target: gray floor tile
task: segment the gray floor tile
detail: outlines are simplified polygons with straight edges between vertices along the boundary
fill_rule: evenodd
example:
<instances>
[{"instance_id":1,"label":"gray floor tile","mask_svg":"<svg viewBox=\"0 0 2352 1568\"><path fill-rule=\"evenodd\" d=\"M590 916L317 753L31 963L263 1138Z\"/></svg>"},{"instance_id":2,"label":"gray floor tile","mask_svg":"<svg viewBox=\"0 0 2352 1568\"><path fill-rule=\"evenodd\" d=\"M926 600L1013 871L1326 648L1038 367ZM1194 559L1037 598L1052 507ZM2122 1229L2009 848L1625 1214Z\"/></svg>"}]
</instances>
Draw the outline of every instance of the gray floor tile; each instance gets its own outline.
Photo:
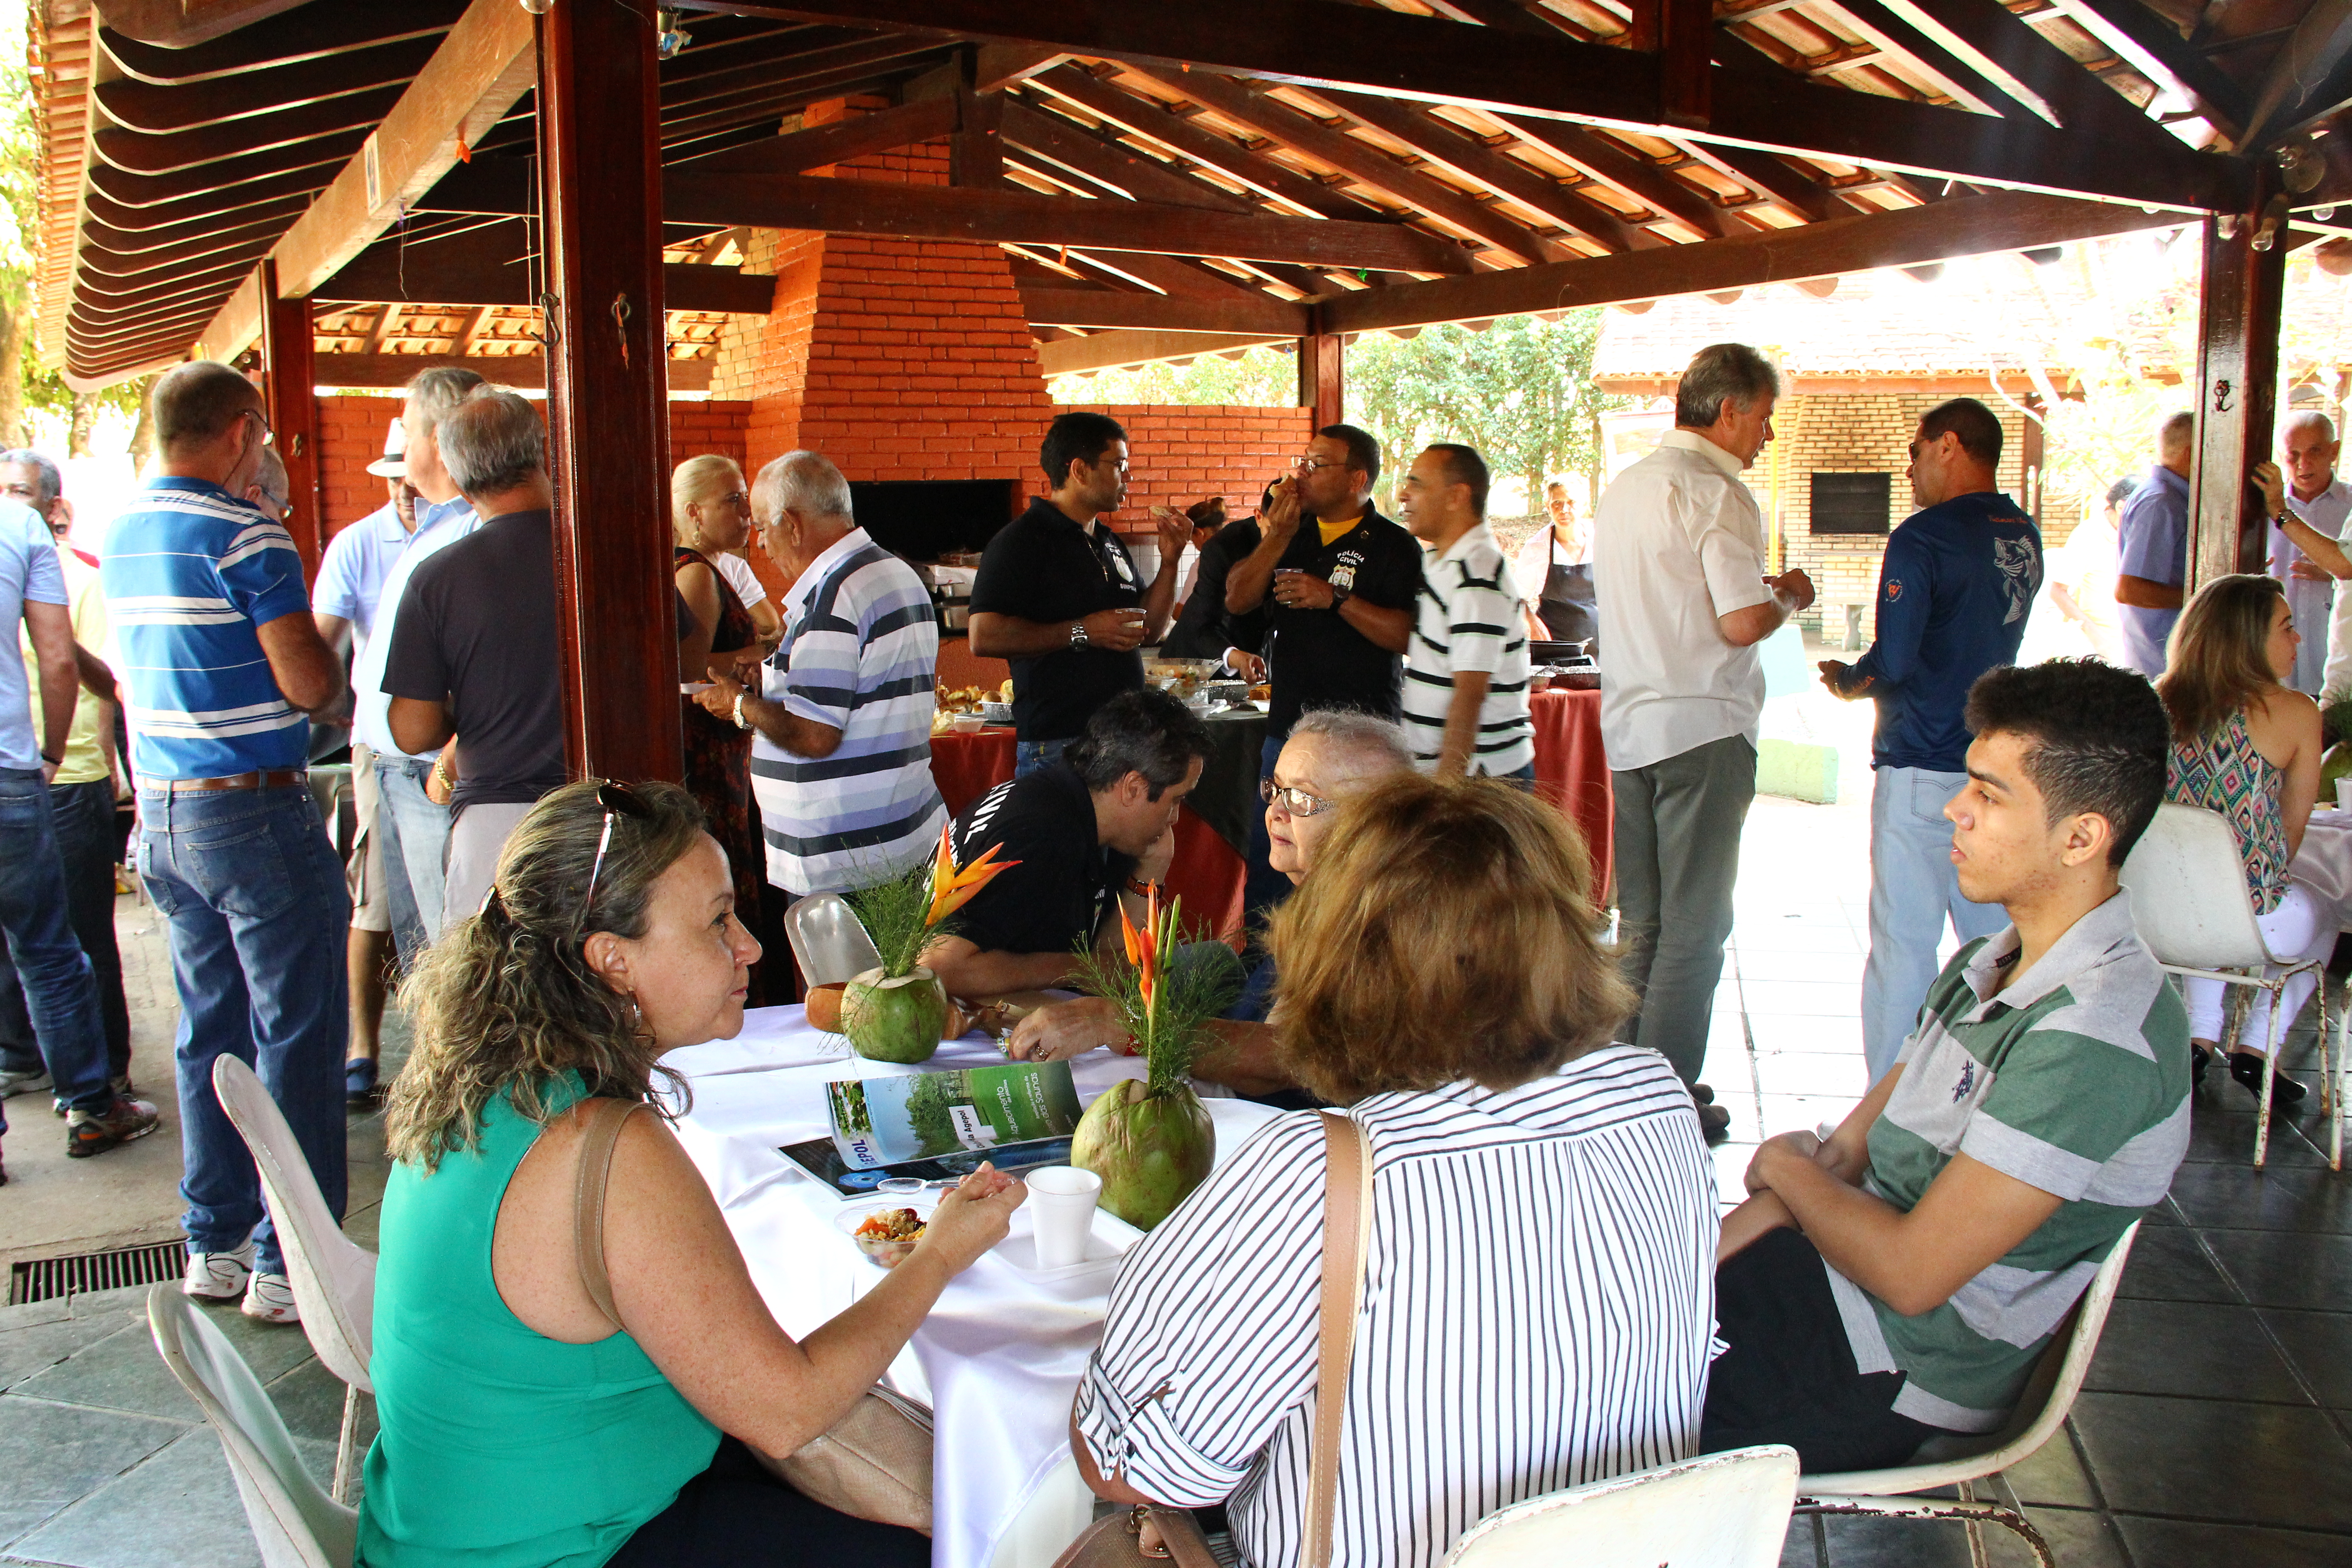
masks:
<instances>
[{"instance_id":1,"label":"gray floor tile","mask_svg":"<svg viewBox=\"0 0 2352 1568\"><path fill-rule=\"evenodd\" d=\"M2087 1508L2096 1506L2100 1499L2067 1431L2063 1429L2033 1455L2001 1474L2014 1499L2027 1505L2043 1504L2063 1508Z\"/></svg>"},{"instance_id":2,"label":"gray floor tile","mask_svg":"<svg viewBox=\"0 0 2352 1568\"><path fill-rule=\"evenodd\" d=\"M2210 1080L2197 1095L2190 1142L2185 1159L2190 1162L2220 1162L2252 1168L2256 1127L2250 1097L2233 1084L2216 1085ZM2296 1134L2298 1119L2283 1114L2273 1121L2266 1165L2325 1169L2327 1161L2313 1144ZM2316 1121L2315 1109L2304 1111L2302 1121ZM2305 1104L2315 1107L2315 1094Z\"/></svg>"},{"instance_id":3,"label":"gray floor tile","mask_svg":"<svg viewBox=\"0 0 2352 1568\"><path fill-rule=\"evenodd\" d=\"M2143 1229L2137 1238L2118 1289L2121 1297L2156 1300L2237 1303L2241 1300L2206 1257L2195 1236L2183 1227Z\"/></svg>"},{"instance_id":4,"label":"gray floor tile","mask_svg":"<svg viewBox=\"0 0 2352 1568\"><path fill-rule=\"evenodd\" d=\"M1826 1542L1825 1568L1971 1568L1964 1526L1951 1521L1825 1515L1822 1521Z\"/></svg>"},{"instance_id":5,"label":"gray floor tile","mask_svg":"<svg viewBox=\"0 0 2352 1568\"><path fill-rule=\"evenodd\" d=\"M144 1321L115 1332L57 1365L17 1384L13 1393L59 1402L189 1420L200 1420L200 1414L158 1353ZM298 1326L259 1324L245 1317L232 1306L207 1307L206 1315L264 1382L278 1377L312 1355L307 1340Z\"/></svg>"},{"instance_id":6,"label":"gray floor tile","mask_svg":"<svg viewBox=\"0 0 2352 1568\"><path fill-rule=\"evenodd\" d=\"M1811 1515L1801 1515L1792 1518L1779 1563L1779 1568L1824 1568L1822 1548L1820 1526Z\"/></svg>"},{"instance_id":7,"label":"gray floor tile","mask_svg":"<svg viewBox=\"0 0 2352 1568\"><path fill-rule=\"evenodd\" d=\"M2170 1193L2190 1224L2219 1228L2274 1231L2352 1232L2352 1183L2321 1166L2273 1164L2256 1172L2248 1162L2187 1163L2177 1172Z\"/></svg>"},{"instance_id":8,"label":"gray floor tile","mask_svg":"<svg viewBox=\"0 0 2352 1568\"><path fill-rule=\"evenodd\" d=\"M2124 1542L2109 1516L2095 1510L2030 1507L2025 1510L2028 1520L2044 1537L2063 1568L2147 1568L2144 1563L2135 1565L2126 1554ZM1987 1531L1989 1542L1998 1536L2002 1554L2019 1564L2031 1564L2034 1560L2021 1540L2006 1530ZM1994 1556L1994 1563L2002 1562L2002 1556Z\"/></svg>"},{"instance_id":9,"label":"gray floor tile","mask_svg":"<svg viewBox=\"0 0 2352 1568\"><path fill-rule=\"evenodd\" d=\"M2352 1538L2292 1530L2252 1528L2121 1515L2116 1521L2129 1548L2135 1568L2339 1568L2352 1558Z\"/></svg>"},{"instance_id":10,"label":"gray floor tile","mask_svg":"<svg viewBox=\"0 0 2352 1568\"><path fill-rule=\"evenodd\" d=\"M103 1317L66 1317L53 1321L0 1331L0 1391L6 1390L130 1325L130 1314L109 1314Z\"/></svg>"},{"instance_id":11,"label":"gray floor tile","mask_svg":"<svg viewBox=\"0 0 2352 1568\"><path fill-rule=\"evenodd\" d=\"M2287 1237L2274 1232L2210 1229L2200 1233L2224 1268L2255 1306L2332 1310L2352 1303L2352 1236L2305 1234Z\"/></svg>"},{"instance_id":12,"label":"gray floor tile","mask_svg":"<svg viewBox=\"0 0 2352 1568\"><path fill-rule=\"evenodd\" d=\"M30 1522L25 1516L45 1517L79 1499L153 1452L194 1428L184 1423L130 1415L63 1406L12 1394L0 1396L0 1487L5 1508L16 1516L18 1530Z\"/></svg>"},{"instance_id":13,"label":"gray floor tile","mask_svg":"<svg viewBox=\"0 0 2352 1568\"><path fill-rule=\"evenodd\" d=\"M2085 1386L2113 1392L2204 1397L2224 1391L2233 1399L2268 1403L2309 1404L2304 1390L2274 1348L2251 1307L2119 1298L2114 1306Z\"/></svg>"},{"instance_id":14,"label":"gray floor tile","mask_svg":"<svg viewBox=\"0 0 2352 1568\"><path fill-rule=\"evenodd\" d=\"M2341 1410L2352 1410L2352 1312L2263 1310L2259 1315L2284 1346L2290 1362L2313 1386L2324 1405Z\"/></svg>"},{"instance_id":15,"label":"gray floor tile","mask_svg":"<svg viewBox=\"0 0 2352 1568\"><path fill-rule=\"evenodd\" d=\"M2326 1413L2312 1407L2087 1392L2076 1403L2074 1418L2102 1494L2110 1509L2216 1521L2352 1531L2352 1450Z\"/></svg>"},{"instance_id":16,"label":"gray floor tile","mask_svg":"<svg viewBox=\"0 0 2352 1568\"><path fill-rule=\"evenodd\" d=\"M69 1568L257 1568L261 1561L219 1442L209 1428L192 1431L61 1512L9 1548L12 1555Z\"/></svg>"},{"instance_id":17,"label":"gray floor tile","mask_svg":"<svg viewBox=\"0 0 2352 1568\"><path fill-rule=\"evenodd\" d=\"M314 1357L267 1385L266 1391L288 1426L297 1437L323 1443L331 1448L339 1440L347 1386ZM378 1430L373 1398L362 1394L359 1402L356 1429L356 1449L362 1456Z\"/></svg>"}]
</instances>

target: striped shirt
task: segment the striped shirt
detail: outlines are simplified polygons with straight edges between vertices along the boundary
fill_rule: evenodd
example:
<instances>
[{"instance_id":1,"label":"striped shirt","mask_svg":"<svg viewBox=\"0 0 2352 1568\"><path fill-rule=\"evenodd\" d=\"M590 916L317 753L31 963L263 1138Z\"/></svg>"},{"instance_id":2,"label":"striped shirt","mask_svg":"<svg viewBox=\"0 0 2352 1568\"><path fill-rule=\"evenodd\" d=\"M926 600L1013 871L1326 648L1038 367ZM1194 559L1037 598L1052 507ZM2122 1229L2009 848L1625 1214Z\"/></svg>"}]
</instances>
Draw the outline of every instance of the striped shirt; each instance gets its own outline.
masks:
<instances>
[{"instance_id":1,"label":"striped shirt","mask_svg":"<svg viewBox=\"0 0 2352 1568\"><path fill-rule=\"evenodd\" d=\"M2011 973L2020 942L2014 927L1961 949L1931 987L1917 1026L1899 1055L1902 1075L1870 1133L1866 1190L1907 1213L1958 1152L2062 1200L2055 1213L2021 1243L1931 1311L1906 1318L1831 1268L1828 1272L1860 1373L1906 1373L1893 1409L1945 1430L1987 1433L2001 1426L2044 1346L2126 1228L2166 1195L2190 1134L2188 1023L2180 1003L2135 930L2127 895L2120 892L2076 921L2024 975Z\"/></svg>"},{"instance_id":2,"label":"striped shirt","mask_svg":"<svg viewBox=\"0 0 2352 1568\"><path fill-rule=\"evenodd\" d=\"M170 779L228 776L250 771L299 769L308 762L309 718L280 693L256 628L284 616L310 612L299 553L288 531L218 486L194 478L155 478L110 527L102 557L102 587L117 647L138 774Z\"/></svg>"},{"instance_id":3,"label":"striped shirt","mask_svg":"<svg viewBox=\"0 0 2352 1568\"><path fill-rule=\"evenodd\" d=\"M1470 773L1497 776L1517 773L1534 761L1533 733L1528 707L1529 660L1520 601L1507 559L1490 528L1482 521L1442 554L1427 562L1416 603L1416 621L1405 659L1402 722L1419 763L1426 769L1439 757L1456 672L1485 672L1490 677L1469 763Z\"/></svg>"},{"instance_id":4,"label":"striped shirt","mask_svg":"<svg viewBox=\"0 0 2352 1568\"><path fill-rule=\"evenodd\" d=\"M805 567L780 605L785 637L764 668L763 695L796 717L841 731L837 748L824 758L798 758L755 731L751 764L753 791L761 815L768 880L797 895L858 887L902 871L927 855L944 826L947 814L929 765L938 636L929 594L912 568L854 528Z\"/></svg>"},{"instance_id":5,"label":"striped shirt","mask_svg":"<svg viewBox=\"0 0 2352 1568\"><path fill-rule=\"evenodd\" d=\"M1372 1149L1374 1214L1347 1404L1332 1559L1339 1568L1433 1568L1464 1531L1494 1509L1551 1491L1695 1455L1712 1339L1717 1206L1710 1164L1686 1091L1654 1051L1611 1046L1523 1087L1495 1093L1465 1082L1430 1093L1380 1093L1352 1108ZM1202 1187L1127 1255L1112 1295L1102 1343L1079 1383L1076 1419L1099 1465L1160 1501L1195 1507L1227 1500L1237 1548L1251 1568L1290 1568L1299 1561L1315 1395L1326 1159L1318 1113L1281 1117L1219 1164Z\"/></svg>"}]
</instances>

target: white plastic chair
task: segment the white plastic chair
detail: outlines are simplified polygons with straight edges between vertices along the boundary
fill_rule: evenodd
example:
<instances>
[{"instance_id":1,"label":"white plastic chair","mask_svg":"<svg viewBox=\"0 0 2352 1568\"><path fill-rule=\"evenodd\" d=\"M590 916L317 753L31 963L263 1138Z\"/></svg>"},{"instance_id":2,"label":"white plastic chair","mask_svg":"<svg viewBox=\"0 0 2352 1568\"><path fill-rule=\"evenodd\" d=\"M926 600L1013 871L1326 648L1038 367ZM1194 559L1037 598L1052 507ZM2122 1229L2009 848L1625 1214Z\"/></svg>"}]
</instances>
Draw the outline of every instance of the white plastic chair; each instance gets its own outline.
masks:
<instances>
[{"instance_id":1,"label":"white plastic chair","mask_svg":"<svg viewBox=\"0 0 2352 1568\"><path fill-rule=\"evenodd\" d=\"M215 1058L213 1079L216 1096L254 1158L285 1258L302 1327L321 1363L347 1385L332 1492L338 1502L349 1499L358 1458L355 1452L359 1397L373 1392L369 1372L376 1257L346 1237L328 1208L296 1138L279 1109L249 1065L226 1053Z\"/></svg>"},{"instance_id":2,"label":"white plastic chair","mask_svg":"<svg viewBox=\"0 0 2352 1568\"><path fill-rule=\"evenodd\" d=\"M1661 1564L1710 1568L1770 1568L1780 1560L1800 1468L1795 1449L1776 1445L1727 1451L1541 1496L1496 1510L1461 1536L1444 1560L1444 1568L1661 1568Z\"/></svg>"},{"instance_id":3,"label":"white plastic chair","mask_svg":"<svg viewBox=\"0 0 2352 1568\"><path fill-rule=\"evenodd\" d=\"M350 1568L355 1553L356 1512L328 1497L304 1468L285 1424L250 1369L226 1339L173 1284L158 1284L150 1291L148 1313L152 1334L162 1357L202 1410L221 1441L265 1568Z\"/></svg>"},{"instance_id":4,"label":"white plastic chair","mask_svg":"<svg viewBox=\"0 0 2352 1568\"><path fill-rule=\"evenodd\" d=\"M787 937L806 984L811 986L845 983L881 964L880 955L850 904L837 893L824 892L794 901L783 918Z\"/></svg>"},{"instance_id":5,"label":"white plastic chair","mask_svg":"<svg viewBox=\"0 0 2352 1568\"><path fill-rule=\"evenodd\" d=\"M2323 958L2285 966L2273 978L2265 972L2273 962L2261 936L2246 891L2244 868L2229 822L2215 812L2182 805L2164 804L2120 872L2139 934L2163 968L2175 974L2271 993L2263 1077L2253 1162L2258 1170L2265 1164L2271 1121L2269 1110L2280 1039L2293 1020L2283 1018L2282 993L2288 980L2308 970L2316 973L2320 1013L2317 1035L2322 1102L2332 1121L2331 1170L2342 1167L2343 1105L2335 1064L2341 1060L2341 1041L2331 1056L2327 980Z\"/></svg>"},{"instance_id":6,"label":"white plastic chair","mask_svg":"<svg viewBox=\"0 0 2352 1568\"><path fill-rule=\"evenodd\" d=\"M1975 1498L1972 1483L2027 1460L2062 1426L2086 1376L2140 1224L2136 1222L2120 1237L2073 1310L2071 1323L2052 1338L2005 1428L1978 1439L1934 1439L1908 1465L1878 1470L1806 1476L1799 1481L1796 1511L1963 1521L1969 1532L1972 1561L1984 1563L1979 1533L1982 1522L1998 1523L2021 1536L2042 1568L2055 1568L2056 1559L2038 1530L2015 1510ZM1904 1496L1954 1486L1958 1499L1903 1500Z\"/></svg>"}]
</instances>

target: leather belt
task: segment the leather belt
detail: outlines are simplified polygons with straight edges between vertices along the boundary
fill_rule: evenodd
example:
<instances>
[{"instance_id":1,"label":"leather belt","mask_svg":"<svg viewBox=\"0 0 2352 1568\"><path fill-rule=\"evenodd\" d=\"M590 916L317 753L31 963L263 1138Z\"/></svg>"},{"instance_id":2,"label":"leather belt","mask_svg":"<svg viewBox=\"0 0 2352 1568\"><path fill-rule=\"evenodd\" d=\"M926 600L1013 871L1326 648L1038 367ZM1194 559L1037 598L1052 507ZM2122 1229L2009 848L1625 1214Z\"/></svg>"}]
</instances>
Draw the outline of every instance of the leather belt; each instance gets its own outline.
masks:
<instances>
[{"instance_id":1,"label":"leather belt","mask_svg":"<svg viewBox=\"0 0 2352 1568\"><path fill-rule=\"evenodd\" d=\"M137 779L137 788L173 794L233 791L302 786L307 783L307 770L270 770L215 778L168 780L142 776Z\"/></svg>"}]
</instances>

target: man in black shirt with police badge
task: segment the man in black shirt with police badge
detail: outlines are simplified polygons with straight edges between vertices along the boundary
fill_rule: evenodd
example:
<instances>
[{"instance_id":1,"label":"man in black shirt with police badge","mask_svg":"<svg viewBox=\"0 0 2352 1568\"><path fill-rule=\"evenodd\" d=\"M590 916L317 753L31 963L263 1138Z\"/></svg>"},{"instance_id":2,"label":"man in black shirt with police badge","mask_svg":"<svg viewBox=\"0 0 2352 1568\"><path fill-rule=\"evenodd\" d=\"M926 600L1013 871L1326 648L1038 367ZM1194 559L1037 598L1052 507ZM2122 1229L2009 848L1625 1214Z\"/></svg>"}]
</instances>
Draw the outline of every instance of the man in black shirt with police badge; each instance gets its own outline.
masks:
<instances>
[{"instance_id":1,"label":"man in black shirt with police badge","mask_svg":"<svg viewBox=\"0 0 2352 1568\"><path fill-rule=\"evenodd\" d=\"M1378 442L1352 425L1334 424L1318 430L1290 477L1276 482L1258 523L1262 534L1256 549L1232 567L1226 580L1226 607L1235 616L1269 605L1268 658L1271 701L1260 774L1267 778L1298 714L1310 709L1348 709L1395 721L1401 716L1402 665L1423 578L1423 552L1412 535L1372 509L1370 496L1381 466ZM1268 843L1261 817L1255 820L1246 901L1253 914L1286 896L1291 884L1267 866Z\"/></svg>"},{"instance_id":2,"label":"man in black shirt with police badge","mask_svg":"<svg viewBox=\"0 0 2352 1568\"><path fill-rule=\"evenodd\" d=\"M985 548L971 594L969 635L971 653L1009 660L1013 685L1018 777L1047 765L1081 733L1089 717L1113 696L1145 684L1139 647L1160 640L1168 626L1190 522L1181 513L1170 512L1159 519L1160 561L1153 582L1145 589L1124 546L1101 518L1124 504L1129 452L1123 427L1104 415L1073 412L1055 417L1041 447L1041 463L1051 489L995 536Z\"/></svg>"}]
</instances>

